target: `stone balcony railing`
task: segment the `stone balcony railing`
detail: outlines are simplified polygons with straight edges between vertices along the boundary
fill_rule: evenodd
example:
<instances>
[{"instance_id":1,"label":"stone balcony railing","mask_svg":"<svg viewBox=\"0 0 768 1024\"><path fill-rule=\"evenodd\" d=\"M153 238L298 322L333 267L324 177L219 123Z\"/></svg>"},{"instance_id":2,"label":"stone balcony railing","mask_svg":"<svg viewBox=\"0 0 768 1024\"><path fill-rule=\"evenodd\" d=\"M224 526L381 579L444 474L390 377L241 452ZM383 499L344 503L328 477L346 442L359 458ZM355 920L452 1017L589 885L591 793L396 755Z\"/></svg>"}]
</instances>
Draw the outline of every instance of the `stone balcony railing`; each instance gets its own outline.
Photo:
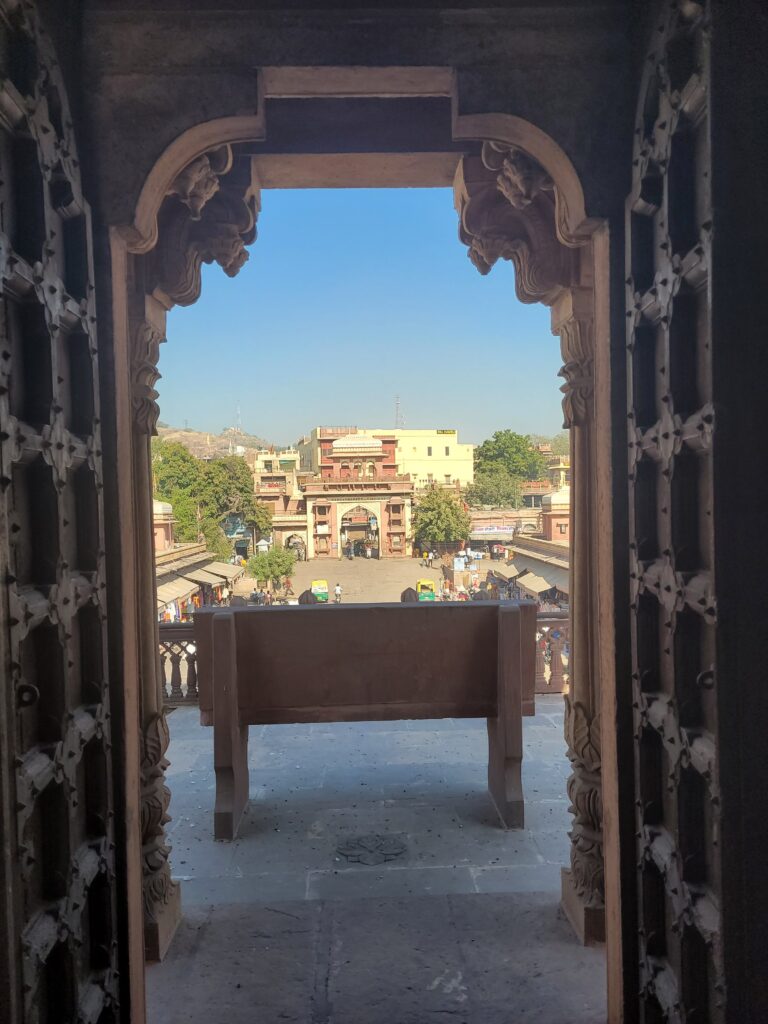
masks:
<instances>
[{"instance_id":1,"label":"stone balcony railing","mask_svg":"<svg viewBox=\"0 0 768 1024\"><path fill-rule=\"evenodd\" d=\"M197 674L197 654L195 645L193 623L159 624L160 637L159 650L161 682L165 706L170 708L198 703ZM535 675L535 690L536 694L549 693L560 693L567 689L569 678L569 650L570 638L568 612L548 613L537 616L537 629Z\"/></svg>"},{"instance_id":2,"label":"stone balcony railing","mask_svg":"<svg viewBox=\"0 0 768 1024\"><path fill-rule=\"evenodd\" d=\"M180 624L162 622L159 626L159 647L160 677L164 703L169 708L198 702L197 679L197 660L193 624L189 622Z\"/></svg>"}]
</instances>

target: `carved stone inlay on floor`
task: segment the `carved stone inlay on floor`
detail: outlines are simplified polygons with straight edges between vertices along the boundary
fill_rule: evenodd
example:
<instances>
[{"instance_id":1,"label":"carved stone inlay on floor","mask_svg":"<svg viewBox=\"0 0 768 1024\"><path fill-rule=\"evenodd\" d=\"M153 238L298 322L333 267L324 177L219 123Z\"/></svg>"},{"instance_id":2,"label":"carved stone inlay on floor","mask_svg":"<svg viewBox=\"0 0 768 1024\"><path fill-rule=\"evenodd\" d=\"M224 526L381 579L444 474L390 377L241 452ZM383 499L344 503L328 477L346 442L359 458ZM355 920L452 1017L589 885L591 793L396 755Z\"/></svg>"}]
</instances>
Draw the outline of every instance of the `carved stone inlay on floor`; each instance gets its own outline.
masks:
<instances>
[{"instance_id":1,"label":"carved stone inlay on floor","mask_svg":"<svg viewBox=\"0 0 768 1024\"><path fill-rule=\"evenodd\" d=\"M389 836L372 834L344 839L339 842L336 853L350 862L373 866L399 858L406 852L406 845L399 839Z\"/></svg>"}]
</instances>

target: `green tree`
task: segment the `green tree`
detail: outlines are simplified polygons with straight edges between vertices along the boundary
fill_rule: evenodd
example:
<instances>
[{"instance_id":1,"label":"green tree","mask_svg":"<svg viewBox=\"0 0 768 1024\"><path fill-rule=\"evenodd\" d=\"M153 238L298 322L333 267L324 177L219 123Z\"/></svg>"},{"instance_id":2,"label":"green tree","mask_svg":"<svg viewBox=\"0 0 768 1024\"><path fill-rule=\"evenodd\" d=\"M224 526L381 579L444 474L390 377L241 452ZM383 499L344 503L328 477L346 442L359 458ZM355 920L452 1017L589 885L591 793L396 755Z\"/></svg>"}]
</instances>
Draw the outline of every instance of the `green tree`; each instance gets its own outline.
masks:
<instances>
[{"instance_id":1,"label":"green tree","mask_svg":"<svg viewBox=\"0 0 768 1024\"><path fill-rule=\"evenodd\" d=\"M524 479L539 479L544 473L546 466L544 458L534 447L529 436L516 433L507 429L495 432L491 438L483 442L475 451L475 471L482 472L494 467L502 467L512 476Z\"/></svg>"},{"instance_id":2,"label":"green tree","mask_svg":"<svg viewBox=\"0 0 768 1024\"><path fill-rule=\"evenodd\" d=\"M413 522L415 539L419 542L455 541L468 539L470 531L470 517L463 505L453 494L440 488L433 488L421 497L414 511Z\"/></svg>"},{"instance_id":3,"label":"green tree","mask_svg":"<svg viewBox=\"0 0 768 1024\"><path fill-rule=\"evenodd\" d=\"M220 522L230 515L238 515L246 525L256 528L261 535L270 534L272 522L272 511L270 506L257 500L254 493L253 475L245 460L240 456L225 456L203 464L201 488L201 501L208 515Z\"/></svg>"},{"instance_id":4,"label":"green tree","mask_svg":"<svg viewBox=\"0 0 768 1024\"><path fill-rule=\"evenodd\" d=\"M570 437L568 431L562 431L551 438L551 443L553 454L562 457L568 457L570 454Z\"/></svg>"},{"instance_id":5,"label":"green tree","mask_svg":"<svg viewBox=\"0 0 768 1024\"><path fill-rule=\"evenodd\" d=\"M152 440L152 468L156 493L170 502L170 495L179 490L192 492L199 489L202 477L201 470L203 463L189 452L187 448L178 442L167 441L155 436Z\"/></svg>"},{"instance_id":6,"label":"green tree","mask_svg":"<svg viewBox=\"0 0 768 1024\"><path fill-rule=\"evenodd\" d=\"M283 577L293 574L296 558L295 553L291 550L272 546L267 552L260 552L249 559L247 568L249 575L257 579L266 580L271 579L275 584L279 584Z\"/></svg>"},{"instance_id":7,"label":"green tree","mask_svg":"<svg viewBox=\"0 0 768 1024\"><path fill-rule=\"evenodd\" d=\"M499 507L509 507L516 508L520 506L522 500L521 493L521 481L519 477L512 476L504 467L496 465L476 472L474 482L467 487L465 494L468 505L493 505Z\"/></svg>"}]
</instances>

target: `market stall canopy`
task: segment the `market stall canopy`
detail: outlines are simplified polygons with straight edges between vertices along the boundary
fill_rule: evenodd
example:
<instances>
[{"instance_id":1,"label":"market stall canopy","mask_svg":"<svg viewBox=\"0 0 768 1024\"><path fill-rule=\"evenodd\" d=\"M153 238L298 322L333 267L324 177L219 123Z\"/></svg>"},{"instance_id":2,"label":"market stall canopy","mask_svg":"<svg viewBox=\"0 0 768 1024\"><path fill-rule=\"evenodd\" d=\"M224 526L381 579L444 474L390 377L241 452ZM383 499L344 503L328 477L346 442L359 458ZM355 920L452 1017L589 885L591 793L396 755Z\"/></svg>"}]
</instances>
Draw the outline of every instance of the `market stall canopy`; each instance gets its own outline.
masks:
<instances>
[{"instance_id":1,"label":"market stall canopy","mask_svg":"<svg viewBox=\"0 0 768 1024\"><path fill-rule=\"evenodd\" d=\"M569 570L562 559L553 559L546 556L536 557L515 552L514 557L515 574L518 574L526 570L530 573L549 581L549 588L555 587L564 594L569 594ZM507 570L512 567L508 565Z\"/></svg>"},{"instance_id":2,"label":"market stall canopy","mask_svg":"<svg viewBox=\"0 0 768 1024\"><path fill-rule=\"evenodd\" d=\"M198 568L185 571L183 574L185 578L201 584L206 584L218 587L222 586L222 577L211 572L206 568Z\"/></svg>"},{"instance_id":3,"label":"market stall canopy","mask_svg":"<svg viewBox=\"0 0 768 1024\"><path fill-rule=\"evenodd\" d=\"M549 590L553 589L554 585L545 579L532 573L527 573L517 578L516 582L519 587L533 594L538 595Z\"/></svg>"},{"instance_id":4,"label":"market stall canopy","mask_svg":"<svg viewBox=\"0 0 768 1024\"><path fill-rule=\"evenodd\" d=\"M206 571L215 575L222 577L228 581L234 581L244 575L245 571L244 567L216 561L205 566Z\"/></svg>"},{"instance_id":5,"label":"market stall canopy","mask_svg":"<svg viewBox=\"0 0 768 1024\"><path fill-rule=\"evenodd\" d=\"M179 578L162 584L157 587L157 604L159 609L178 601L182 601L190 597L199 590L199 585L191 580L184 578Z\"/></svg>"}]
</instances>

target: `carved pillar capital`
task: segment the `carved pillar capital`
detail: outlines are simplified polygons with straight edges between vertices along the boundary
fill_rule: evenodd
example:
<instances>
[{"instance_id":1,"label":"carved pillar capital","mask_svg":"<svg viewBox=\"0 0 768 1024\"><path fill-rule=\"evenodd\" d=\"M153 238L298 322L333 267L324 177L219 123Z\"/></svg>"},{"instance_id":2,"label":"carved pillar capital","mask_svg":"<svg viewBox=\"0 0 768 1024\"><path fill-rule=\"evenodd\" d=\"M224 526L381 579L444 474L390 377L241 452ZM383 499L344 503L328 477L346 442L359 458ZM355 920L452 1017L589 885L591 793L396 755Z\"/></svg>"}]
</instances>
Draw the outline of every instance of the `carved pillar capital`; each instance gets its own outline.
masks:
<instances>
[{"instance_id":1,"label":"carved pillar capital","mask_svg":"<svg viewBox=\"0 0 768 1024\"><path fill-rule=\"evenodd\" d=\"M592 419L592 403L594 392L594 327L591 304L591 295L583 289L566 289L552 310L552 331L560 337L563 365L558 375L566 382L559 388L563 394L564 427L568 429L577 425L585 425Z\"/></svg>"},{"instance_id":2,"label":"carved pillar capital","mask_svg":"<svg viewBox=\"0 0 768 1024\"><path fill-rule=\"evenodd\" d=\"M158 393L154 386L160 378L158 367L160 345L165 340L164 333L156 326L146 321L141 321L132 332L131 375L132 402L134 427L140 434L155 435L159 416Z\"/></svg>"}]
</instances>

